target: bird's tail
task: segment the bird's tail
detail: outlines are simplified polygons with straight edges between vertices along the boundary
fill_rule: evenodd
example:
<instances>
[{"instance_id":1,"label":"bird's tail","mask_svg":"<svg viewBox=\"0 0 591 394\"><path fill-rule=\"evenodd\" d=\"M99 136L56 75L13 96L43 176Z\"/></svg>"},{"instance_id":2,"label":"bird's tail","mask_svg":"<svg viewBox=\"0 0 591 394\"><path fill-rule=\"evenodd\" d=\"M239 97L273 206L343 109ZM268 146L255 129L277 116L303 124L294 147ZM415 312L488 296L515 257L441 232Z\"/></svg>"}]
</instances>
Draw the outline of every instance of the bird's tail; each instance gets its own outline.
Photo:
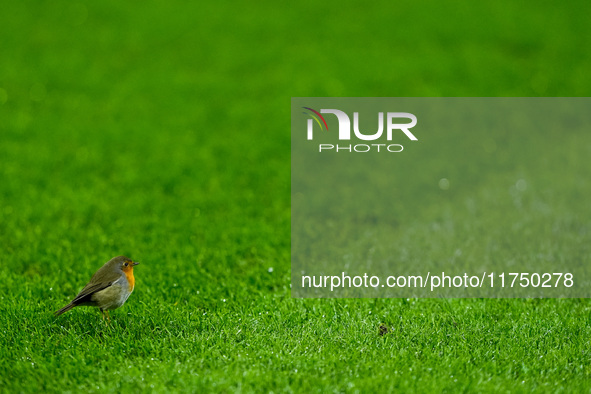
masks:
<instances>
[{"instance_id":1,"label":"bird's tail","mask_svg":"<svg viewBox=\"0 0 591 394\"><path fill-rule=\"evenodd\" d=\"M59 311L54 312L55 316L58 316L68 311L77 305L70 303L69 304L58 310Z\"/></svg>"}]
</instances>

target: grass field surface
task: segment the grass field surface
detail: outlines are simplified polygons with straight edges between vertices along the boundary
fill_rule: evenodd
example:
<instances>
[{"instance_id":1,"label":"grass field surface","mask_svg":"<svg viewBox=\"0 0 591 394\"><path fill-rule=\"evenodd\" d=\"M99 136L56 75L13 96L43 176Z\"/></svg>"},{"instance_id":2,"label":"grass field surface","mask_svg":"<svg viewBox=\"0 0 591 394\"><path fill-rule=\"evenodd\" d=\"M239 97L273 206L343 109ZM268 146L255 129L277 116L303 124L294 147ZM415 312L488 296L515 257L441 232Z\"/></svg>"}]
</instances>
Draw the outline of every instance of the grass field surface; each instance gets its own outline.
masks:
<instances>
[{"instance_id":1,"label":"grass field surface","mask_svg":"<svg viewBox=\"0 0 591 394\"><path fill-rule=\"evenodd\" d=\"M290 288L290 98L300 96L588 96L591 89L589 2L499 2L493 4L384 2L346 6L339 2L279 4L275 2L239 3L27 1L2 2L0 24L0 392L199 391L347 392L438 391L588 392L591 388L591 305L587 299L439 300L413 299L341 300L291 299ZM53 312L68 303L105 261L122 253L142 263L135 269L136 288L125 306L111 313L113 323L105 326L97 310L79 307L55 319ZM581 171L569 201L569 215L586 202L591 190L585 171ZM560 228L589 240L588 206ZM582 157L590 149L576 140L574 166L586 165ZM569 188L574 178L552 175ZM525 244L537 235L535 226L524 237ZM506 166L517 164L517 157L506 155ZM588 260L589 241L578 252ZM411 204L413 194L398 202Z\"/></svg>"}]
</instances>

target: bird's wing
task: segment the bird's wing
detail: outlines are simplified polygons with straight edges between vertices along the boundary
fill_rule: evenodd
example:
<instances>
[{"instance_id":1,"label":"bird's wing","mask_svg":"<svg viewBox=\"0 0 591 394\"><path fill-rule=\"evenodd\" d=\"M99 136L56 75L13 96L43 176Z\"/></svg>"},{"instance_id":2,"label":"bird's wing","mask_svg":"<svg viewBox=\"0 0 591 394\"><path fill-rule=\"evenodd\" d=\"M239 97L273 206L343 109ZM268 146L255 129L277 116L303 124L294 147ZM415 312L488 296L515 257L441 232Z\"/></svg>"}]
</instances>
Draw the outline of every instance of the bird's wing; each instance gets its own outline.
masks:
<instances>
[{"instance_id":1,"label":"bird's wing","mask_svg":"<svg viewBox=\"0 0 591 394\"><path fill-rule=\"evenodd\" d=\"M84 287L76 297L72 301L73 304L79 304L77 303L88 301L84 299L89 297L93 294L106 288L112 285L114 283L112 282L109 283L89 284Z\"/></svg>"},{"instance_id":2,"label":"bird's wing","mask_svg":"<svg viewBox=\"0 0 591 394\"><path fill-rule=\"evenodd\" d=\"M110 286L118 280L121 276L116 272L111 274L100 273L99 280L93 280L98 276L99 272L97 272L93 277L89 283L82 289L72 302L75 304L86 301L85 299L93 294L106 288Z\"/></svg>"}]
</instances>

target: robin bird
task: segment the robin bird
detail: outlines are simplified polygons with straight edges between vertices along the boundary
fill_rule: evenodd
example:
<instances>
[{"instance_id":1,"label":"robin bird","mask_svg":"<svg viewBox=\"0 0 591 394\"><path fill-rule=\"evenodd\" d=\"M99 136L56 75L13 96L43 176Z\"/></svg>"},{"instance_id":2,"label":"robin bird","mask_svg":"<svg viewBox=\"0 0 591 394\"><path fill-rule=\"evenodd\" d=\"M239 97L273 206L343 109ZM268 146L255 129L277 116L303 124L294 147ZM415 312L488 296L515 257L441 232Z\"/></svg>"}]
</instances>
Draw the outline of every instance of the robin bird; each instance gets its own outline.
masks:
<instances>
[{"instance_id":1,"label":"robin bird","mask_svg":"<svg viewBox=\"0 0 591 394\"><path fill-rule=\"evenodd\" d=\"M95 306L99 308L104 319L106 310L106 316L110 320L108 311L118 308L124 304L134 289L135 281L133 273L133 267L139 264L124 256L118 256L110 260L106 263L94 274L89 282L69 304L55 312L56 316L68 311L73 308L79 306Z\"/></svg>"}]
</instances>

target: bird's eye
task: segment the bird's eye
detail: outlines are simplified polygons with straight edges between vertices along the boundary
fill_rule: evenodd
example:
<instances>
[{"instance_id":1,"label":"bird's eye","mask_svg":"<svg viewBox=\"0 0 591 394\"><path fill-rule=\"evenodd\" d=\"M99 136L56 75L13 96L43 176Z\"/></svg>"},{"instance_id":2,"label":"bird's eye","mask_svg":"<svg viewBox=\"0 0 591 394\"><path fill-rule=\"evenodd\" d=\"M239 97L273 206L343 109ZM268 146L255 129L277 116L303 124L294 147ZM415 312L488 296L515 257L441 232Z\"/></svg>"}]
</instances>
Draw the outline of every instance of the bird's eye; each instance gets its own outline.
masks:
<instances>
[{"instance_id":1,"label":"bird's eye","mask_svg":"<svg viewBox=\"0 0 591 394\"><path fill-rule=\"evenodd\" d=\"M128 266L128 263L127 262L123 265Z\"/></svg>"}]
</instances>

